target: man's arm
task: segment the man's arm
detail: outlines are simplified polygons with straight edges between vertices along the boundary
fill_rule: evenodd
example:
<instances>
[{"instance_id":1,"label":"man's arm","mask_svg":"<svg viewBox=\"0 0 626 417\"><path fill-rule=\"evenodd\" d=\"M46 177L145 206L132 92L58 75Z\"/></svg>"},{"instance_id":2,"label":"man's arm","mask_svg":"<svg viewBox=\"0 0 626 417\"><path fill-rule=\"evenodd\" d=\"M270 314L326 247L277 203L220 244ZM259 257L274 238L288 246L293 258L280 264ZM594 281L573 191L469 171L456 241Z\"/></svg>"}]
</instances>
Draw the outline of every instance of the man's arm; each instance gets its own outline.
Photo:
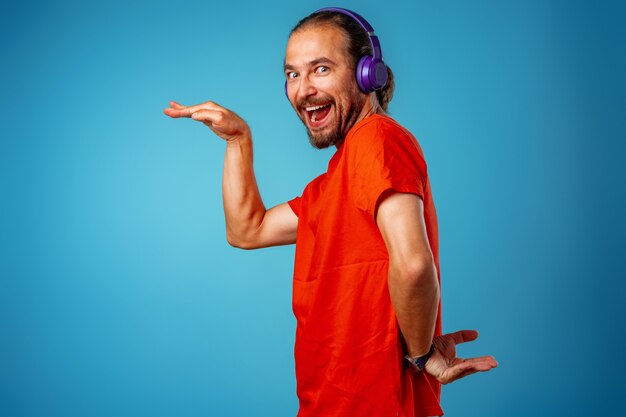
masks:
<instances>
[{"instance_id":1,"label":"man's arm","mask_svg":"<svg viewBox=\"0 0 626 417\"><path fill-rule=\"evenodd\" d=\"M440 293L436 270L429 244L423 214L423 202L417 195L404 193L392 193L382 200L378 208L376 220L385 242L390 257L389 276L389 287L392 304L403 336L407 346L407 353L412 356L423 356L428 352L432 342L436 349L426 364L425 371L436 377L439 382L446 384L474 373L487 371L498 366L495 359L491 356L464 359L456 356L456 345L475 340L479 334L472 330L464 330L439 336L433 339Z\"/></svg>"},{"instance_id":2,"label":"man's arm","mask_svg":"<svg viewBox=\"0 0 626 417\"><path fill-rule=\"evenodd\" d=\"M423 202L417 195L406 193L392 193L382 200L378 208L376 220L389 254L389 269L388 282L391 300L407 349L407 353L412 356L422 356L428 352L433 341L434 332L440 295L439 283L432 253L429 245L423 213Z\"/></svg>"},{"instance_id":3,"label":"man's arm","mask_svg":"<svg viewBox=\"0 0 626 417\"><path fill-rule=\"evenodd\" d=\"M254 174L253 163L253 149L251 133L248 125L235 113L209 101L195 106L185 106L170 101L170 107L164 110L165 114L174 118L185 117L200 121L226 142L222 187L227 239L232 246L246 249L250 249L295 243L298 219L286 202L268 210L263 204Z\"/></svg>"}]
</instances>

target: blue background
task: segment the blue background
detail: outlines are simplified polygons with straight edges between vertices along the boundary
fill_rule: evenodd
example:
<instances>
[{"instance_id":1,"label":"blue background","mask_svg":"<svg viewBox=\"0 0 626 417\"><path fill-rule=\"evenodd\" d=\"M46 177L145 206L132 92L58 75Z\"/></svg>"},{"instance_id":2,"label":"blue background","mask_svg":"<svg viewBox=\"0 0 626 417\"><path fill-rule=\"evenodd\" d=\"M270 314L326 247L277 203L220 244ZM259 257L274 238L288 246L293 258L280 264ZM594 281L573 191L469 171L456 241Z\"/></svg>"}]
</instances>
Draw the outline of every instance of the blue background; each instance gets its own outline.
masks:
<instances>
[{"instance_id":1,"label":"blue background","mask_svg":"<svg viewBox=\"0 0 626 417\"><path fill-rule=\"evenodd\" d=\"M0 18L1 146L0 416L294 416L297 408L292 351L295 324L290 307L293 246L246 252L226 245L219 188L224 144L205 127L190 120L171 120L161 113L171 98L188 105L211 99L238 112L253 127L257 177L267 206L298 196L308 181L323 171L332 151L314 151L284 96L282 66L288 31L299 19L320 6L339 5L357 10L374 25L398 84L390 113L418 137L426 154L439 216L445 330L479 328L481 339L460 349L460 355L494 354L501 367L445 387L442 400L447 416L623 415L622 387L626 292L624 282L624 170L619 161L625 149L625 7L616 2L544 1L425 1L261 2L233 0L226 2L30 2L5 4Z\"/></svg>"}]
</instances>

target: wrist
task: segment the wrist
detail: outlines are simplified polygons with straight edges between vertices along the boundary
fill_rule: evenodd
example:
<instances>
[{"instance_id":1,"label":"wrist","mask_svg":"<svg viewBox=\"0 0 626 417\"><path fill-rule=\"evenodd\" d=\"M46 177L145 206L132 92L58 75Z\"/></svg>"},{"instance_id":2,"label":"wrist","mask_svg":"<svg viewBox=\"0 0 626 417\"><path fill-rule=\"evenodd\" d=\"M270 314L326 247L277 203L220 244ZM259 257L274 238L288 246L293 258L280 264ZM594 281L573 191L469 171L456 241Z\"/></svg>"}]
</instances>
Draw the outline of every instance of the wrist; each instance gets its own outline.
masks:
<instances>
[{"instance_id":1,"label":"wrist","mask_svg":"<svg viewBox=\"0 0 626 417\"><path fill-rule=\"evenodd\" d=\"M431 344L429 350L424 354L416 356L412 356L408 354L404 356L404 362L410 371L414 372L421 372L425 368L426 364L434 352L435 350L434 344Z\"/></svg>"},{"instance_id":2,"label":"wrist","mask_svg":"<svg viewBox=\"0 0 626 417\"><path fill-rule=\"evenodd\" d=\"M251 135L248 131L247 133L238 134L225 139L225 142L229 145L251 145L252 141Z\"/></svg>"},{"instance_id":3,"label":"wrist","mask_svg":"<svg viewBox=\"0 0 626 417\"><path fill-rule=\"evenodd\" d=\"M223 137L227 144L244 143L252 143L252 137L250 128L246 125L242 130L235 134L227 137Z\"/></svg>"},{"instance_id":4,"label":"wrist","mask_svg":"<svg viewBox=\"0 0 626 417\"><path fill-rule=\"evenodd\" d=\"M427 355L431 349L433 345L434 344L430 343L426 346L422 345L418 347L412 347L412 348L408 346L406 348L406 354L412 357L419 357Z\"/></svg>"}]
</instances>

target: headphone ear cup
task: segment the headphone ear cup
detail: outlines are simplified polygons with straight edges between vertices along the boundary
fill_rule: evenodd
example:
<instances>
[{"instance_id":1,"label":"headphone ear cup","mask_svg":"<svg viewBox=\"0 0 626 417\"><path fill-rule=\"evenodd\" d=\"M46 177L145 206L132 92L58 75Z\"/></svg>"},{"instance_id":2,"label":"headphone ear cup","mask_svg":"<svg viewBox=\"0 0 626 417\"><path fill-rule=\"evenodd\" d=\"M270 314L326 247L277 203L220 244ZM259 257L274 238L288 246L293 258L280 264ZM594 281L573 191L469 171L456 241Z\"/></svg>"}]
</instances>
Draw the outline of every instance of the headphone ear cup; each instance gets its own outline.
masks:
<instances>
[{"instance_id":1,"label":"headphone ear cup","mask_svg":"<svg viewBox=\"0 0 626 417\"><path fill-rule=\"evenodd\" d=\"M374 81L376 85L375 90L381 89L387 84L388 76L388 72L386 64L381 60L373 58L373 69L370 74L373 75Z\"/></svg>"},{"instance_id":2,"label":"headphone ear cup","mask_svg":"<svg viewBox=\"0 0 626 417\"><path fill-rule=\"evenodd\" d=\"M359 87L362 92L367 94L373 91L372 86L369 80L369 68L372 58L369 54L360 58L356 68L356 80Z\"/></svg>"},{"instance_id":3,"label":"headphone ear cup","mask_svg":"<svg viewBox=\"0 0 626 417\"><path fill-rule=\"evenodd\" d=\"M370 55L365 55L359 61L356 70L356 77L357 83L361 91L365 93L370 93L381 88L386 84L388 77L388 73L387 68L383 61L375 58Z\"/></svg>"}]
</instances>

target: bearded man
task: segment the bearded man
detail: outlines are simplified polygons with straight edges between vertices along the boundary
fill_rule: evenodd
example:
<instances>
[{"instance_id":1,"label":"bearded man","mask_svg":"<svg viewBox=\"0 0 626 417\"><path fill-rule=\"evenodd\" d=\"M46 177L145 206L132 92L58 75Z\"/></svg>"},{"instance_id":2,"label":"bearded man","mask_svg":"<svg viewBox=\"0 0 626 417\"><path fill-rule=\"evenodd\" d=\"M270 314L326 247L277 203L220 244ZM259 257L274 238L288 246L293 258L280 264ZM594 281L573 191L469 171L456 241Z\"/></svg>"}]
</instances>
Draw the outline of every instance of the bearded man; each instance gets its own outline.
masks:
<instances>
[{"instance_id":1,"label":"bearded man","mask_svg":"<svg viewBox=\"0 0 626 417\"><path fill-rule=\"evenodd\" d=\"M423 153L414 136L385 113L394 89L392 70L383 63L380 44L370 24L357 14L346 9L326 8L305 17L293 28L288 41L284 63L286 96L307 129L311 144L318 148L337 147L326 172L309 183L300 197L266 210L256 184L252 160L252 140L249 127L237 114L212 102L187 107L174 102L164 112L171 117L189 117L203 123L227 143L223 175L223 195L228 243L238 248L251 249L296 243L293 289L293 308L297 321L295 356L299 417L441 416L440 386L473 373L498 366L491 356L468 359L456 358L456 344L476 339L476 331L462 331L442 336L441 317L438 232L435 208Z\"/></svg>"}]
</instances>

